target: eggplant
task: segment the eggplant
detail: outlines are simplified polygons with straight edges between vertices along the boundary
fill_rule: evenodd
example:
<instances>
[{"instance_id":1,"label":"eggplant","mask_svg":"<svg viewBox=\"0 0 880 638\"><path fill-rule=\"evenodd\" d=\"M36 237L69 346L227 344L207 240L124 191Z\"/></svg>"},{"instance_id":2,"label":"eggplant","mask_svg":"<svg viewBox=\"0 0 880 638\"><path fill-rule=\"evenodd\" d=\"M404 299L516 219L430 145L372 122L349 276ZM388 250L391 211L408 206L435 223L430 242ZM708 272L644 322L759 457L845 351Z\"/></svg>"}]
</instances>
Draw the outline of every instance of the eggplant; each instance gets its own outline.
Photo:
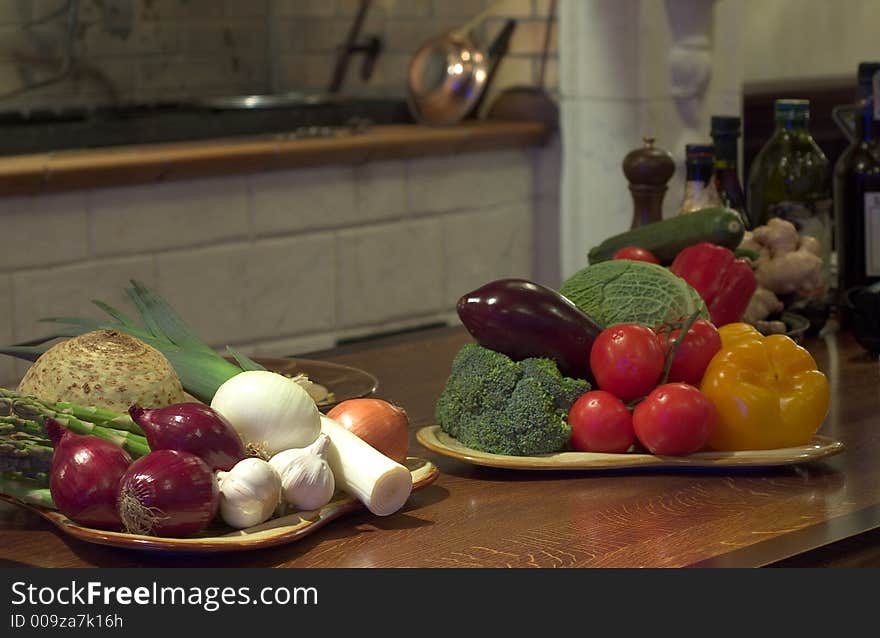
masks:
<instances>
[{"instance_id":1,"label":"eggplant","mask_svg":"<svg viewBox=\"0 0 880 638\"><path fill-rule=\"evenodd\" d=\"M506 278L490 282L462 296L457 303L457 313L464 326L479 345L504 354L517 361L532 357L545 357L555 361L560 371L566 376L594 381L589 365L589 357L592 344L603 328L562 294L548 287L523 279Z\"/></svg>"}]
</instances>

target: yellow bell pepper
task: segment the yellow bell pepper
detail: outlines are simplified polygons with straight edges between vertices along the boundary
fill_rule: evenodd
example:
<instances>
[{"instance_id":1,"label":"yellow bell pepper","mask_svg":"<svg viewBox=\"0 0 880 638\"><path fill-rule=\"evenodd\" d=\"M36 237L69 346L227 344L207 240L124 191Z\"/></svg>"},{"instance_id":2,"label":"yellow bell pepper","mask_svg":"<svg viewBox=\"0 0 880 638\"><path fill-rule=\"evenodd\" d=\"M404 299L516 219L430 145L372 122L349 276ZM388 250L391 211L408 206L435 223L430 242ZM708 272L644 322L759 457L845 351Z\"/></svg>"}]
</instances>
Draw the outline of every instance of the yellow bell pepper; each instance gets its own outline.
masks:
<instances>
[{"instance_id":1,"label":"yellow bell pepper","mask_svg":"<svg viewBox=\"0 0 880 638\"><path fill-rule=\"evenodd\" d=\"M830 403L830 390L827 378L817 367L816 362L807 350L785 335L764 336L747 323L732 323L719 328L723 346L711 360L699 387L715 406L718 416L716 429L708 442L708 448L724 451L769 449L798 446L808 443L824 421Z\"/></svg>"}]
</instances>

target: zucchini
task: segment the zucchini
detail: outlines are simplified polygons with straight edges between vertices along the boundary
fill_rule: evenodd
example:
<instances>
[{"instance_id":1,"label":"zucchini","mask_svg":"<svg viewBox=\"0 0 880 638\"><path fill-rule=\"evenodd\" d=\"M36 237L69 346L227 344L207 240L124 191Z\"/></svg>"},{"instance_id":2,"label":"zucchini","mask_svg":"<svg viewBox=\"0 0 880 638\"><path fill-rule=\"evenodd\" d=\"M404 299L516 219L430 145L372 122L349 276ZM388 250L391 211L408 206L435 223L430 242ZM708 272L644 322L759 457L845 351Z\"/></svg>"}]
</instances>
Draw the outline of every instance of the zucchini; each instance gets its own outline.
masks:
<instances>
[{"instance_id":1,"label":"zucchini","mask_svg":"<svg viewBox=\"0 0 880 638\"><path fill-rule=\"evenodd\" d=\"M610 237L591 249L588 254L589 264L610 260L619 249L632 246L646 249L655 255L662 265L669 265L678 253L686 247L703 242L709 242L721 245L733 250L739 245L745 232L745 227L738 213L730 208L713 207L679 215L638 227L620 234Z\"/></svg>"}]
</instances>

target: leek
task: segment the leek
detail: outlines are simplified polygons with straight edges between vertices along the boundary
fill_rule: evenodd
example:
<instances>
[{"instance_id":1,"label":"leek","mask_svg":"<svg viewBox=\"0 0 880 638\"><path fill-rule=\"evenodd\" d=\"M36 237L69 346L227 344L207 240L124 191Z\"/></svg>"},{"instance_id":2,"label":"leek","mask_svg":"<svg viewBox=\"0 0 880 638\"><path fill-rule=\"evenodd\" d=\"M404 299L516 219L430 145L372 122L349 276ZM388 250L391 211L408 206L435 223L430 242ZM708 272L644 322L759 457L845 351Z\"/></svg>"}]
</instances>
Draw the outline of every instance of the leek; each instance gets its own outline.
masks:
<instances>
[{"instance_id":1,"label":"leek","mask_svg":"<svg viewBox=\"0 0 880 638\"><path fill-rule=\"evenodd\" d=\"M36 340L0 347L0 353L31 361L35 360L51 346L50 342L59 338L69 338L100 329L116 330L127 333L162 352L169 361L180 379L183 388L191 395L208 404L221 384L244 370L264 370L264 367L232 348L227 348L236 363L227 360L198 337L178 313L157 293L136 280L130 280L131 286L125 291L138 313L141 325L104 301L92 300L95 305L108 315L110 319L100 319L73 317L47 317L39 320L60 325L55 332Z\"/></svg>"}]
</instances>

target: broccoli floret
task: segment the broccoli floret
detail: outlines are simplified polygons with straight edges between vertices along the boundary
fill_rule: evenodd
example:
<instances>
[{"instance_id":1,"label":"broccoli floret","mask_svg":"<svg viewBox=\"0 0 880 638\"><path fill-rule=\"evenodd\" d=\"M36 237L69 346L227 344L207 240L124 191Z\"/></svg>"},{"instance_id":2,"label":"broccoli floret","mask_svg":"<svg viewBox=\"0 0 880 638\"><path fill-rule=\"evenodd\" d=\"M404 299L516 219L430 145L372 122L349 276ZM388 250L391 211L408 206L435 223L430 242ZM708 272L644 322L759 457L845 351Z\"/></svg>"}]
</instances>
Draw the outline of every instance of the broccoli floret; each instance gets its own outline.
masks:
<instances>
[{"instance_id":1,"label":"broccoli floret","mask_svg":"<svg viewBox=\"0 0 880 638\"><path fill-rule=\"evenodd\" d=\"M472 343L462 347L453 360L450 376L437 402L435 413L442 430L467 447L491 453L522 456L559 452L569 440L571 431L566 419L569 408L579 396L590 389L588 381L564 377L551 359L532 358L517 362L502 354Z\"/></svg>"},{"instance_id":2,"label":"broccoli floret","mask_svg":"<svg viewBox=\"0 0 880 638\"><path fill-rule=\"evenodd\" d=\"M586 380L572 378L561 375L555 362L546 358L528 358L519 363L524 376L536 379L546 391L554 397L556 407L567 412L573 403L584 393L591 389L590 385Z\"/></svg>"}]
</instances>

